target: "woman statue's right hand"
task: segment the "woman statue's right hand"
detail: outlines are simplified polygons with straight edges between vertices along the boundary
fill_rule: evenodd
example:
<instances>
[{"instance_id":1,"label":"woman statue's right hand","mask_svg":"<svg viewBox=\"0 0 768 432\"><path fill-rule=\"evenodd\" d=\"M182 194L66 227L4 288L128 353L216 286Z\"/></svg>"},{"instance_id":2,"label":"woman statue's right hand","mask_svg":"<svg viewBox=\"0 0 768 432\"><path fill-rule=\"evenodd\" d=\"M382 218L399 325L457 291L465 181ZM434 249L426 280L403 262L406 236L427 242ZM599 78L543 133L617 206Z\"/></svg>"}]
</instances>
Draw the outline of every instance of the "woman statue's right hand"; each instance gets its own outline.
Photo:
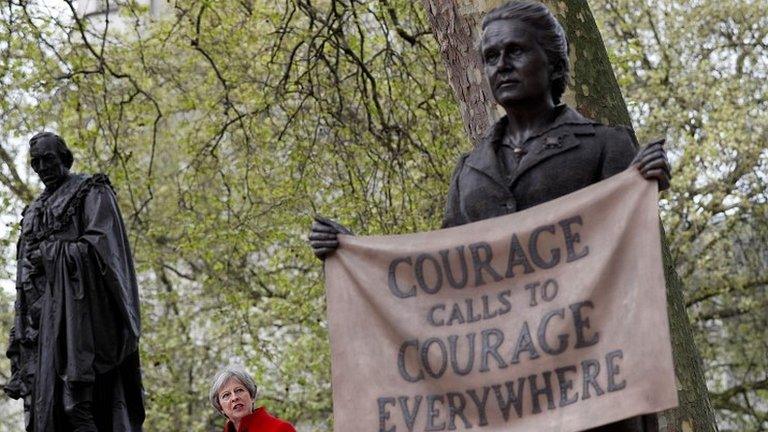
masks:
<instances>
[{"instance_id":1,"label":"woman statue's right hand","mask_svg":"<svg viewBox=\"0 0 768 432\"><path fill-rule=\"evenodd\" d=\"M329 219L315 214L308 239L314 253L319 259L323 260L337 249L339 244L337 236L340 234L354 235L351 231L342 225Z\"/></svg>"}]
</instances>

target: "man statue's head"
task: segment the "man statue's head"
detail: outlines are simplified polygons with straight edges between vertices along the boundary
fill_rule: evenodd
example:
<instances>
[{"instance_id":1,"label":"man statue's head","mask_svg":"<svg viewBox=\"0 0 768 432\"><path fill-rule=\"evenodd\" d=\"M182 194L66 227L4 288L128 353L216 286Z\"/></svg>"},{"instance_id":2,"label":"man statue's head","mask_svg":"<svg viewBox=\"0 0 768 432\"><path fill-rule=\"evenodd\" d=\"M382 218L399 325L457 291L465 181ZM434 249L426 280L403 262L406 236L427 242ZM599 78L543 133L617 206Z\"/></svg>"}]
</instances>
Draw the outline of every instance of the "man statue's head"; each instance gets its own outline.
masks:
<instances>
[{"instance_id":1,"label":"man statue's head","mask_svg":"<svg viewBox=\"0 0 768 432\"><path fill-rule=\"evenodd\" d=\"M61 184L66 178L73 163L73 155L62 138L54 133L48 132L42 132L35 135L31 138L29 143L30 147L31 165L33 169L47 188L55 188Z\"/></svg>"}]
</instances>

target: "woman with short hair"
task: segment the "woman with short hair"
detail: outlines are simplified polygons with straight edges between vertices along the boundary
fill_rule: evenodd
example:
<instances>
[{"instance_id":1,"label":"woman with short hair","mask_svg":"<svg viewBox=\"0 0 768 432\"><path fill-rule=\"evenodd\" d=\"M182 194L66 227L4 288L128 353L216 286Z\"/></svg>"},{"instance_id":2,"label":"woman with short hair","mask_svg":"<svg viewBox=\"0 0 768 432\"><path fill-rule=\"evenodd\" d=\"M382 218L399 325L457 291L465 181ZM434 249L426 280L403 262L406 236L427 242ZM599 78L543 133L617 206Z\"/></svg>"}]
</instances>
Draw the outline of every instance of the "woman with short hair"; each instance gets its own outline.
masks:
<instances>
[{"instance_id":1,"label":"woman with short hair","mask_svg":"<svg viewBox=\"0 0 768 432\"><path fill-rule=\"evenodd\" d=\"M224 432L295 432L294 427L289 423L271 415L264 407L254 408L254 402L257 392L257 388L253 379L244 369L234 366L228 366L217 373L213 379L209 394L209 399L214 408L228 420L224 427Z\"/></svg>"}]
</instances>

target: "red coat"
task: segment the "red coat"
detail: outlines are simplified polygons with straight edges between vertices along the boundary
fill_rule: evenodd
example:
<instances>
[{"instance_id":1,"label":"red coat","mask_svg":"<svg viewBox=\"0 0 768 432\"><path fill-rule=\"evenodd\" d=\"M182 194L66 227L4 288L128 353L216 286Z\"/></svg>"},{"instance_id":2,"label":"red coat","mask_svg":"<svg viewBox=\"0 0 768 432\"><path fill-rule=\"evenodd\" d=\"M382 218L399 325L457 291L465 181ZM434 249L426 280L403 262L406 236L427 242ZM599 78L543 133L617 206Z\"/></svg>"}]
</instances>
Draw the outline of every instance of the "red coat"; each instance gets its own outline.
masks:
<instances>
[{"instance_id":1,"label":"red coat","mask_svg":"<svg viewBox=\"0 0 768 432\"><path fill-rule=\"evenodd\" d=\"M289 423L271 415L265 408L261 407L242 419L239 428L235 431L234 424L229 420L224 427L224 432L296 432L293 426Z\"/></svg>"}]
</instances>

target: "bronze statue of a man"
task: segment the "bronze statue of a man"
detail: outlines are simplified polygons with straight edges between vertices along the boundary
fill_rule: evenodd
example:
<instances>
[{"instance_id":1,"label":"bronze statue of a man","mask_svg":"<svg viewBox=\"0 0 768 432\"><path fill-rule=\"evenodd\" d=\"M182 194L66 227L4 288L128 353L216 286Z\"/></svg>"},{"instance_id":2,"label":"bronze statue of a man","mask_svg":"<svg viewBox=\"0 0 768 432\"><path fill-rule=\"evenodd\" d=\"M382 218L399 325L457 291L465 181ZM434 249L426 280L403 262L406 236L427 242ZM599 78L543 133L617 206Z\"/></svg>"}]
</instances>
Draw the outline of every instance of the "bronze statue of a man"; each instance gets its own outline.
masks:
<instances>
[{"instance_id":1,"label":"bronze statue of a man","mask_svg":"<svg viewBox=\"0 0 768 432\"><path fill-rule=\"evenodd\" d=\"M519 0L505 3L491 11L484 17L480 49L486 75L495 99L507 114L494 125L487 137L470 152L460 158L453 174L445 208L443 227L451 227L523 210L554 199L601 181L634 165L647 180L657 181L661 190L669 186L670 168L660 141L644 147L636 154L636 139L628 128L606 126L585 117L560 102L569 78L568 43L561 25L543 4L530 0ZM309 240L316 256L322 259L333 253L338 246L337 233L350 234L349 230L331 220L317 217L311 228ZM593 432L637 432L654 430L655 426L653 416L633 418L598 428Z\"/></svg>"},{"instance_id":2,"label":"bronze statue of a man","mask_svg":"<svg viewBox=\"0 0 768 432\"><path fill-rule=\"evenodd\" d=\"M140 373L138 347L140 328L138 289L127 236L114 193L107 177L102 174L88 175L69 173L74 158L62 137L43 131L30 139L31 166L45 186L44 191L24 210L17 250L17 267L15 317L7 353L12 365L12 378L4 388L10 397L24 400L26 430L35 432L82 431L140 431L144 420L143 392Z\"/></svg>"}]
</instances>

